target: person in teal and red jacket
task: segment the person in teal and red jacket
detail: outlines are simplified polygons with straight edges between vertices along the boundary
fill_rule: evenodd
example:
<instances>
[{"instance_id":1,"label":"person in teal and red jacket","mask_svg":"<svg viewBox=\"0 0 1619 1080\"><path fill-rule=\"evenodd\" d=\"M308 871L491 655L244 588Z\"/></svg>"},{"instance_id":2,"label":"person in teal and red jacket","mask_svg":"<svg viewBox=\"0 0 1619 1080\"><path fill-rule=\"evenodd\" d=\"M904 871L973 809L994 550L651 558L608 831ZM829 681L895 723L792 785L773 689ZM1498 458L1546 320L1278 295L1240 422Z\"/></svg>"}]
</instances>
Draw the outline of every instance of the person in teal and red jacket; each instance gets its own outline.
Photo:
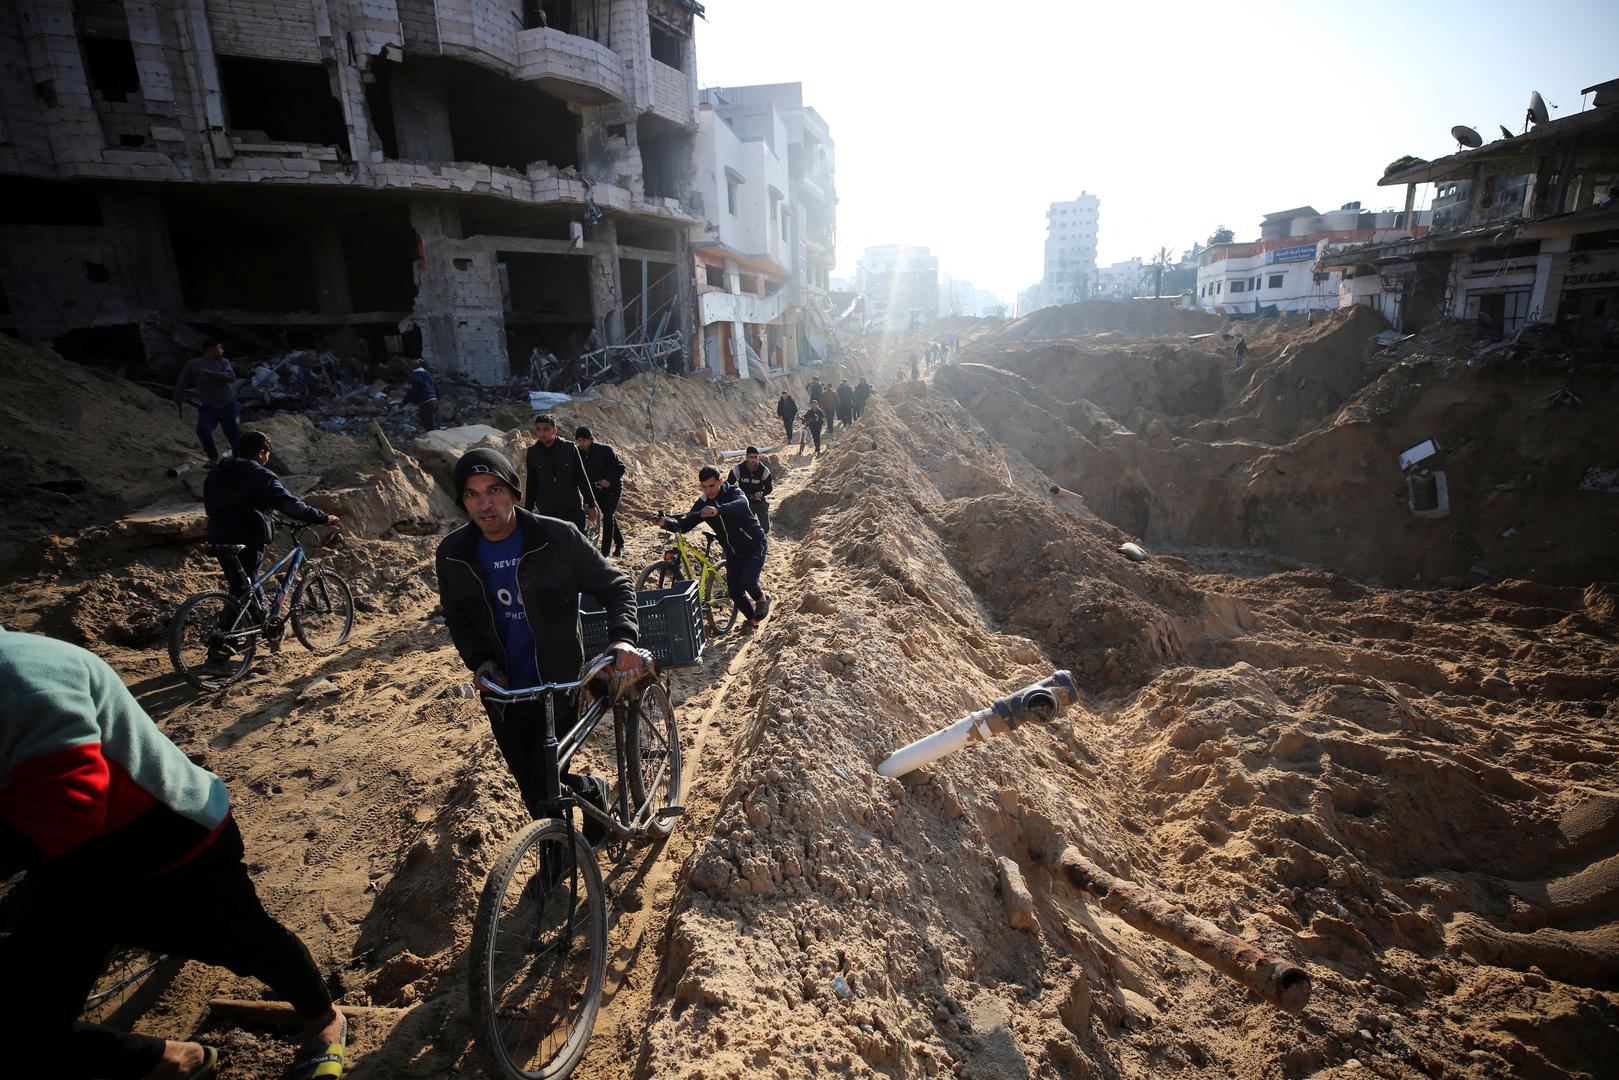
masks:
<instances>
[{"instance_id":1,"label":"person in teal and red jacket","mask_svg":"<svg viewBox=\"0 0 1619 1080\"><path fill-rule=\"evenodd\" d=\"M0 630L0 879L26 869L30 885L10 932L0 942L0 1046L13 1076L210 1078L218 1061L215 1048L75 1023L109 950L117 944L193 959L257 978L293 1005L304 1024L304 1043L294 1063L295 1076L340 1076L346 1052L346 1027L305 944L266 912L246 871L243 844L223 781L194 763L160 731L109 665L81 648L48 637Z\"/></svg>"}]
</instances>

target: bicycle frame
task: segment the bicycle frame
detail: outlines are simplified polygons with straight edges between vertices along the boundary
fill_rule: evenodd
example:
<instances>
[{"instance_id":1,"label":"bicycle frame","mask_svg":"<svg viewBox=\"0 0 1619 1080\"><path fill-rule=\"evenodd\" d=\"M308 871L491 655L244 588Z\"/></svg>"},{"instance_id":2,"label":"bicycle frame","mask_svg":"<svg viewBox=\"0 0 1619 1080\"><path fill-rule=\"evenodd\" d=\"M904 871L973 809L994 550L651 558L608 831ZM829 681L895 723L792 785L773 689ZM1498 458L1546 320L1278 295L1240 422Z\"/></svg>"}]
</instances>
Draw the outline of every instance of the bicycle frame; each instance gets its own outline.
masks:
<instances>
[{"instance_id":1,"label":"bicycle frame","mask_svg":"<svg viewBox=\"0 0 1619 1080\"><path fill-rule=\"evenodd\" d=\"M508 704L544 701L544 728L541 752L542 785L541 816L564 818L567 807L574 807L605 828L610 839L621 841L632 839L650 824L654 811L650 799L627 824L621 819L629 817L627 775L628 763L623 725L609 695L596 695L581 712L573 727L559 739L556 730L556 695L578 692L614 667L615 657L605 654L589 664L579 680L511 689L503 688L484 677L479 679L480 694ZM561 779L575 755L611 708L615 717L615 749L619 814L618 818L579 798L572 790L564 791Z\"/></svg>"},{"instance_id":2,"label":"bicycle frame","mask_svg":"<svg viewBox=\"0 0 1619 1080\"><path fill-rule=\"evenodd\" d=\"M674 554L685 580L698 581L700 589L712 577L723 578L722 572L710 558L689 541L683 533L673 532Z\"/></svg>"}]
</instances>

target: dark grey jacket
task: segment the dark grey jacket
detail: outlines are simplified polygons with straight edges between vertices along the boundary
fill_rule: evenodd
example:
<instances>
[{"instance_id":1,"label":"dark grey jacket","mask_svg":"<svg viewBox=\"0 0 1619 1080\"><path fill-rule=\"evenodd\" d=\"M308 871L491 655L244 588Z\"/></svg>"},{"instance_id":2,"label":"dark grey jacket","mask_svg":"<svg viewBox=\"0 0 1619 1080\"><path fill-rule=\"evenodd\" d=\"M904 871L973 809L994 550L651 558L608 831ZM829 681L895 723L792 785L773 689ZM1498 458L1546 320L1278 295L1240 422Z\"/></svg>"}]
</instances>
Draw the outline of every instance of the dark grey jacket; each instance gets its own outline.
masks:
<instances>
[{"instance_id":1,"label":"dark grey jacket","mask_svg":"<svg viewBox=\"0 0 1619 1080\"><path fill-rule=\"evenodd\" d=\"M638 642L637 603L631 579L608 563L576 527L566 522L517 510L518 527L524 537L517 570L522 605L535 640L537 668L546 682L576 679L584 660L578 607L581 591L594 597L608 612L608 642ZM453 643L470 671L493 659L505 670L508 666L503 637L500 633L478 552L479 529L470 522L441 540L435 559L442 608Z\"/></svg>"}]
</instances>

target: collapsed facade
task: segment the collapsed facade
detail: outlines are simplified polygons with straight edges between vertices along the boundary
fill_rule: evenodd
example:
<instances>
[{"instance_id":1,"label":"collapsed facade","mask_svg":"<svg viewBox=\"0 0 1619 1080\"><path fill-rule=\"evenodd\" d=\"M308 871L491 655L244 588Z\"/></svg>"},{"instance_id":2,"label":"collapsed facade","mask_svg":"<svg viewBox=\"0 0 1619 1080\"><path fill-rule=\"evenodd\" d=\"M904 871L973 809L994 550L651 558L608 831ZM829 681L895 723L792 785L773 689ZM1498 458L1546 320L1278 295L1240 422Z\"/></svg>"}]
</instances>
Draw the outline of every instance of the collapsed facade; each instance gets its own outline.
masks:
<instances>
[{"instance_id":1,"label":"collapsed facade","mask_svg":"<svg viewBox=\"0 0 1619 1080\"><path fill-rule=\"evenodd\" d=\"M1406 185L1408 207L1416 198L1417 185L1433 183L1433 229L1428 235L1371 242L1325 254L1318 265L1344 275L1346 302L1377 307L1399 330L1414 331L1445 317L1475 321L1498 333L1512 334L1532 322L1554 322L1576 346L1619 348L1619 79L1585 88L1581 94L1595 94L1593 108L1555 120L1542 118L1523 134L1501 139L1433 161L1396 162L1379 182L1385 186Z\"/></svg>"},{"instance_id":2,"label":"collapsed facade","mask_svg":"<svg viewBox=\"0 0 1619 1080\"><path fill-rule=\"evenodd\" d=\"M0 330L63 349L141 354L158 367L171 366L202 332L273 345L342 346L375 359L406 355L489 382L526 370L530 353L606 346L645 356L651 341L690 342L693 306L686 241L701 214L691 176L697 108L693 22L704 10L695 0L320 0L300 5L261 0L19 0L0 11Z\"/></svg>"}]
</instances>

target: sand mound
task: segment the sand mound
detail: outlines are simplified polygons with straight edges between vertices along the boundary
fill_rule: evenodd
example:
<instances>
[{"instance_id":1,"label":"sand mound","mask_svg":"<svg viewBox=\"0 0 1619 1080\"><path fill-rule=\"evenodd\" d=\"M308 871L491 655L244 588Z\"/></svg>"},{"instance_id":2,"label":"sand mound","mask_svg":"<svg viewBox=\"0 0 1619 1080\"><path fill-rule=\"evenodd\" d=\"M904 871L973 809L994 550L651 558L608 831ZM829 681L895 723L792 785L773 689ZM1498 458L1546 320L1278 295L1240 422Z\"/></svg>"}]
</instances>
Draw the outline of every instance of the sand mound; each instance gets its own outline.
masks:
<instances>
[{"instance_id":1,"label":"sand mound","mask_svg":"<svg viewBox=\"0 0 1619 1080\"><path fill-rule=\"evenodd\" d=\"M1005 337L1013 339L1056 338L1082 334L1118 331L1140 336L1210 332L1224 325L1220 317L1180 307L1177 300L1090 300L1068 305L1040 309L1009 323L1003 331Z\"/></svg>"}]
</instances>

